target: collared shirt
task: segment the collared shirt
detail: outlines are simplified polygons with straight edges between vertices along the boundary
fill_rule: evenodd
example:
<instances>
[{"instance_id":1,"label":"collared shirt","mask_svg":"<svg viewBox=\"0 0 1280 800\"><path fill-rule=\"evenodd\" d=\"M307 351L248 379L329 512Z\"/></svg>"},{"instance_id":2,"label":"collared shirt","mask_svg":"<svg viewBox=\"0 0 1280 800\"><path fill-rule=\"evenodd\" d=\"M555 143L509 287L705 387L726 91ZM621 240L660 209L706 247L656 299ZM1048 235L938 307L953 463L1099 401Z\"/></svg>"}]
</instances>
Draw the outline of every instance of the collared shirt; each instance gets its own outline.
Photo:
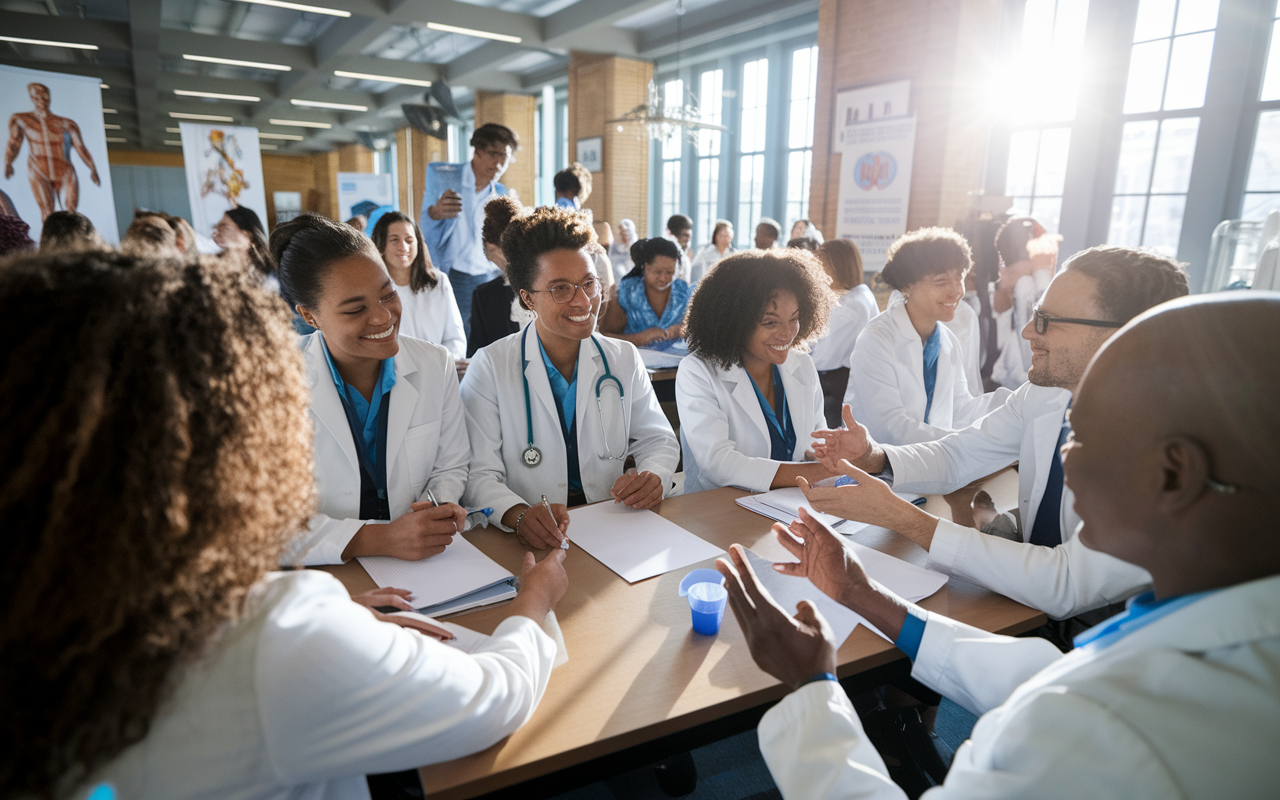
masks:
<instances>
[{"instance_id":1,"label":"collared shirt","mask_svg":"<svg viewBox=\"0 0 1280 800\"><path fill-rule=\"evenodd\" d=\"M565 208L574 211L580 210L579 204L576 198L569 198L561 197L555 199L555 207L560 208Z\"/></svg>"},{"instance_id":2,"label":"collared shirt","mask_svg":"<svg viewBox=\"0 0 1280 800\"><path fill-rule=\"evenodd\" d=\"M937 369L941 345L941 324L935 324L935 328L923 345L923 381L927 399L923 422L928 423L936 383Z\"/></svg>"},{"instance_id":3,"label":"collared shirt","mask_svg":"<svg viewBox=\"0 0 1280 800\"><path fill-rule=\"evenodd\" d=\"M777 365L772 365L774 391L777 396L779 412L775 412L754 380L750 378L769 430L771 446L771 459L777 461L791 461L796 444L796 434L791 422L784 388Z\"/></svg>"},{"instance_id":4,"label":"collared shirt","mask_svg":"<svg viewBox=\"0 0 1280 800\"><path fill-rule=\"evenodd\" d=\"M462 210L455 222L456 227L445 244L445 264L436 266L447 271L451 269L474 275L486 275L494 272L494 267L485 255L481 234L485 213L484 208L487 202L496 195L496 178L477 192L476 177L471 163L467 162L462 170Z\"/></svg>"},{"instance_id":5,"label":"collared shirt","mask_svg":"<svg viewBox=\"0 0 1280 800\"><path fill-rule=\"evenodd\" d=\"M576 411L576 380L577 366L576 361L571 379L566 380L550 359L539 337L538 341L539 349L546 371L557 409L560 414L563 427L562 430L568 446L570 432L573 428ZM577 470L576 459L571 459L569 479L570 489L582 490L580 474Z\"/></svg>"},{"instance_id":6,"label":"collared shirt","mask_svg":"<svg viewBox=\"0 0 1280 800\"><path fill-rule=\"evenodd\" d=\"M378 417L384 395L389 395L396 382L396 372L394 359L385 359L381 363L378 381L374 391L372 400L366 400L362 394L343 379L338 371L325 341L324 354L333 380L339 394L354 410L356 419L362 424L361 436L362 442L356 442L356 446L363 446L370 464L377 464L378 430Z\"/></svg>"},{"instance_id":7,"label":"collared shirt","mask_svg":"<svg viewBox=\"0 0 1280 800\"><path fill-rule=\"evenodd\" d=\"M1111 645L1133 632L1196 601L1213 593L1218 590L1209 590L1202 592L1156 600L1154 591L1148 591L1131 598L1125 611L1087 630L1074 638L1075 647L1091 646L1100 649Z\"/></svg>"}]
</instances>

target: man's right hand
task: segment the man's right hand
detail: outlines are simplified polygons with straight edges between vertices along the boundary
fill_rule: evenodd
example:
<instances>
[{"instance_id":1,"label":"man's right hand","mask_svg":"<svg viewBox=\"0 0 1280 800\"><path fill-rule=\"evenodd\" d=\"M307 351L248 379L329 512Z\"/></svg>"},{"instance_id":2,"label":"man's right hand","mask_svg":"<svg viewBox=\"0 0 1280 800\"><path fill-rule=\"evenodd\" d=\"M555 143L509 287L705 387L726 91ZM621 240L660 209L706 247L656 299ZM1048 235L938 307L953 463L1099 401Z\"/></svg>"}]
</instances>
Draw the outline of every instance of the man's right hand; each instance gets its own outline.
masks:
<instances>
[{"instance_id":1,"label":"man's right hand","mask_svg":"<svg viewBox=\"0 0 1280 800\"><path fill-rule=\"evenodd\" d=\"M442 553L459 531L454 510L456 505L448 503L409 512L386 524L366 524L355 535L344 550L343 561L359 556L384 555L412 561L420 560Z\"/></svg>"},{"instance_id":2,"label":"man's right hand","mask_svg":"<svg viewBox=\"0 0 1280 800\"><path fill-rule=\"evenodd\" d=\"M812 451L815 457L828 471L837 474L842 472L839 462L842 458L868 473L875 474L883 471L888 463L883 451L876 445L866 428L855 420L849 405L845 403L842 407L844 427L836 430L817 430L811 435L816 439Z\"/></svg>"},{"instance_id":3,"label":"man's right hand","mask_svg":"<svg viewBox=\"0 0 1280 800\"><path fill-rule=\"evenodd\" d=\"M446 189L436 203L427 209L429 218L433 220L452 219L458 217L462 210L462 202L460 196L451 189Z\"/></svg>"}]
</instances>

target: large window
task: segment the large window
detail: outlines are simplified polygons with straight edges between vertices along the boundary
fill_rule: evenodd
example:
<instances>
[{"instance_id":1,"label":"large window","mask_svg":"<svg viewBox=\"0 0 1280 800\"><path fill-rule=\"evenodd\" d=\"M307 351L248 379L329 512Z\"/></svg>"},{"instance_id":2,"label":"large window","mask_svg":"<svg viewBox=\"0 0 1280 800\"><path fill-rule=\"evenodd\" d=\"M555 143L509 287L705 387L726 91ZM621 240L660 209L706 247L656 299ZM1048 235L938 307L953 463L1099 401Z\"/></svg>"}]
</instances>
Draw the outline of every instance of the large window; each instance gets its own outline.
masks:
<instances>
[{"instance_id":1,"label":"large window","mask_svg":"<svg viewBox=\"0 0 1280 800\"><path fill-rule=\"evenodd\" d=\"M1114 244L1147 246L1169 255L1177 254L1200 124L1199 114L1189 113L1204 107L1218 15L1218 0L1140 0L1123 103L1124 122L1107 241Z\"/></svg>"},{"instance_id":2,"label":"large window","mask_svg":"<svg viewBox=\"0 0 1280 800\"><path fill-rule=\"evenodd\" d=\"M764 183L765 151L767 139L768 71L769 65L767 57L746 62L742 69L741 109L739 133L740 155L738 182L737 234L740 246L751 247L756 222L762 215Z\"/></svg>"},{"instance_id":3,"label":"large window","mask_svg":"<svg viewBox=\"0 0 1280 800\"><path fill-rule=\"evenodd\" d=\"M783 224L789 228L797 219L807 218L812 165L813 130L815 113L818 50L817 45L796 50L792 53L790 107L787 147L786 210Z\"/></svg>"},{"instance_id":4,"label":"large window","mask_svg":"<svg viewBox=\"0 0 1280 800\"><path fill-rule=\"evenodd\" d=\"M697 158L697 194L694 233L699 243L709 242L715 222L719 216L720 165L721 160L722 134L718 131L703 130L699 132ZM702 121L719 126L722 118L724 73L721 68L702 72L699 79L700 92L698 98Z\"/></svg>"},{"instance_id":5,"label":"large window","mask_svg":"<svg viewBox=\"0 0 1280 800\"><path fill-rule=\"evenodd\" d=\"M1280 2L1273 12L1277 18L1273 21L1268 55L1259 98L1257 127L1248 172L1241 218L1247 220L1263 220L1270 211L1280 208Z\"/></svg>"},{"instance_id":6,"label":"large window","mask_svg":"<svg viewBox=\"0 0 1280 800\"><path fill-rule=\"evenodd\" d=\"M662 196L662 210L660 224L664 224L669 217L681 212L681 162L683 143L681 136L677 133L666 138L661 142ZM663 100L665 108L669 113L674 112L684 105L684 85L681 79L666 81L663 87Z\"/></svg>"}]
</instances>

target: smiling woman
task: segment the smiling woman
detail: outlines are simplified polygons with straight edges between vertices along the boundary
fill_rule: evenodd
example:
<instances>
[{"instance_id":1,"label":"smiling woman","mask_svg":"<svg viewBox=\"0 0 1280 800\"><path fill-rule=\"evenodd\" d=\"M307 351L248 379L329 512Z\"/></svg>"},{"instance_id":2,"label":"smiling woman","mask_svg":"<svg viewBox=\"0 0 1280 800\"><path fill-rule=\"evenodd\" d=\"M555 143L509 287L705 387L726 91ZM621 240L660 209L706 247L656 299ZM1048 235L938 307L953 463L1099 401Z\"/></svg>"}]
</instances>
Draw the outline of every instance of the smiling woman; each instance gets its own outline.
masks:
<instances>
[{"instance_id":1,"label":"smiling woman","mask_svg":"<svg viewBox=\"0 0 1280 800\"><path fill-rule=\"evenodd\" d=\"M423 244L420 230L410 217L404 213L392 211L381 216L370 235L376 246L401 298L402 310L399 334L431 342L446 348L458 360L465 359L466 341L460 312L448 277L435 269Z\"/></svg>"},{"instance_id":2,"label":"smiling woman","mask_svg":"<svg viewBox=\"0 0 1280 800\"><path fill-rule=\"evenodd\" d=\"M317 332L303 339L313 423L318 512L281 561L286 564L335 564L363 555L386 555L414 561L442 552L467 519L458 503L466 483L469 448L452 356L443 347L398 335L402 313L400 299L385 266L370 240L351 228L316 215L305 214L276 228L270 240L284 296ZM365 524L371 520L390 524Z\"/></svg>"}]
</instances>

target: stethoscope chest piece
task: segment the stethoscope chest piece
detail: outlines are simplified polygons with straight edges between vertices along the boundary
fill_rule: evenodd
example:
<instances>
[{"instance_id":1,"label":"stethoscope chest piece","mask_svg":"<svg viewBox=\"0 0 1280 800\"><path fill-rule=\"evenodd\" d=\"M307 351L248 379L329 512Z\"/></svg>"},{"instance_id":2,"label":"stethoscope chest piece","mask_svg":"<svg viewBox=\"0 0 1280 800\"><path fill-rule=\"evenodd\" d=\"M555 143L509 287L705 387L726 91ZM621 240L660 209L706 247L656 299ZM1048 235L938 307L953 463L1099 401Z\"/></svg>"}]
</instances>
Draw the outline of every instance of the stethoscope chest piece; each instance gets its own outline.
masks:
<instances>
[{"instance_id":1,"label":"stethoscope chest piece","mask_svg":"<svg viewBox=\"0 0 1280 800\"><path fill-rule=\"evenodd\" d=\"M542 455L539 449L531 445L522 453L522 459L524 464L529 467L535 467L539 465L542 459Z\"/></svg>"}]
</instances>

